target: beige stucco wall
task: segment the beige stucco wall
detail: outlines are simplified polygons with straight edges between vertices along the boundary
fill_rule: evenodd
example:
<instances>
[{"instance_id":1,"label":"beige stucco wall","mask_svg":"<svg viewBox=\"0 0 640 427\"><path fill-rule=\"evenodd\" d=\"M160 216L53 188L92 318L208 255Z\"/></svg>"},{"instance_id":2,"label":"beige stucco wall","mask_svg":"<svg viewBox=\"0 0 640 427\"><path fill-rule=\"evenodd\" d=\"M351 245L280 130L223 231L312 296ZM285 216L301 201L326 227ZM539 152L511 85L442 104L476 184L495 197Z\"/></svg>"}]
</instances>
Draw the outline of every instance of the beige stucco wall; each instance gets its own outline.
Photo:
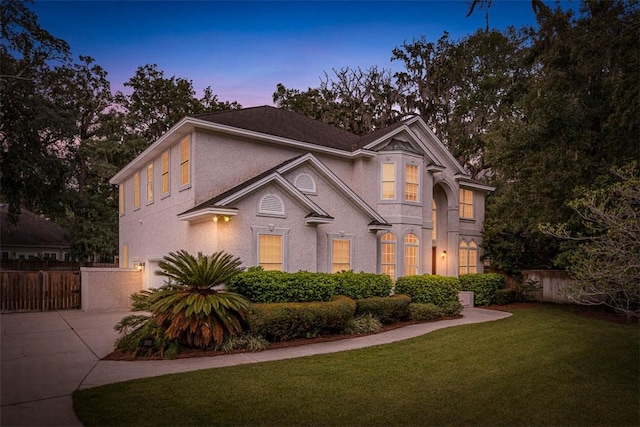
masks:
<instances>
[{"instance_id":1,"label":"beige stucco wall","mask_svg":"<svg viewBox=\"0 0 640 427\"><path fill-rule=\"evenodd\" d=\"M134 269L110 268L91 268L81 267L81 309L86 312L90 313L127 311L131 309L131 301L130 296L134 293L142 290L142 272Z\"/></svg>"}]
</instances>

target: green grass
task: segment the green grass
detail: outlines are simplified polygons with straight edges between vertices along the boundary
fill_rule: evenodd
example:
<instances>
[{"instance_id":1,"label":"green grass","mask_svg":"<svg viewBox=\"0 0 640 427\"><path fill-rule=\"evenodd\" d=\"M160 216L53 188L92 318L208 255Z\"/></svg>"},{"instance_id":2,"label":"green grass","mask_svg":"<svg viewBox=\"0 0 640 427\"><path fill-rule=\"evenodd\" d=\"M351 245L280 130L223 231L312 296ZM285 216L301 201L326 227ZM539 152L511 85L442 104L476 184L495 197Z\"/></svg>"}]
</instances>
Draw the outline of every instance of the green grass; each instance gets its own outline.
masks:
<instances>
[{"instance_id":1,"label":"green grass","mask_svg":"<svg viewBox=\"0 0 640 427\"><path fill-rule=\"evenodd\" d=\"M132 381L74 392L73 398L76 414L85 425L297 425L465 425L640 426L640 335L638 327L614 324L577 316L560 307L542 306L515 311L513 317L499 321L446 329L404 342L341 353L259 364L207 370Z\"/></svg>"}]
</instances>

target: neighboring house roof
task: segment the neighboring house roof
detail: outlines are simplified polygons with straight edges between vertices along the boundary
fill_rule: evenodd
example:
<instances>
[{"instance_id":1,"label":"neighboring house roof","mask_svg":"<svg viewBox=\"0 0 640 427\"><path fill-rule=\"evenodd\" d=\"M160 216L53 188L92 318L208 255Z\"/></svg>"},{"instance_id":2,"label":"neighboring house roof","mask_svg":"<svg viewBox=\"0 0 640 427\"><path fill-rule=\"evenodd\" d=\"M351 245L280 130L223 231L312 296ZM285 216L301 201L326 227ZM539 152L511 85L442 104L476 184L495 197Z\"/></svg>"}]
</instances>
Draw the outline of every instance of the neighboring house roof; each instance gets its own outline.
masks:
<instances>
[{"instance_id":1,"label":"neighboring house roof","mask_svg":"<svg viewBox=\"0 0 640 427\"><path fill-rule=\"evenodd\" d=\"M25 209L22 209L16 225L10 224L8 216L8 204L1 203L0 206L0 246L4 247L15 246L26 246L33 247L54 248L70 247L70 238L68 230L49 220L33 213Z\"/></svg>"},{"instance_id":2,"label":"neighboring house roof","mask_svg":"<svg viewBox=\"0 0 640 427\"><path fill-rule=\"evenodd\" d=\"M379 214L354 192L315 156L311 152L288 160L194 207L178 215L181 220L197 220L211 214L227 214L235 215L237 211L232 204L247 195L269 184L275 183L280 186L296 201L310 210L307 216L307 222L329 222L334 218L281 175L303 164L311 166L319 173L344 197L371 220L370 226L374 228L386 228L390 226L383 217Z\"/></svg>"}]
</instances>

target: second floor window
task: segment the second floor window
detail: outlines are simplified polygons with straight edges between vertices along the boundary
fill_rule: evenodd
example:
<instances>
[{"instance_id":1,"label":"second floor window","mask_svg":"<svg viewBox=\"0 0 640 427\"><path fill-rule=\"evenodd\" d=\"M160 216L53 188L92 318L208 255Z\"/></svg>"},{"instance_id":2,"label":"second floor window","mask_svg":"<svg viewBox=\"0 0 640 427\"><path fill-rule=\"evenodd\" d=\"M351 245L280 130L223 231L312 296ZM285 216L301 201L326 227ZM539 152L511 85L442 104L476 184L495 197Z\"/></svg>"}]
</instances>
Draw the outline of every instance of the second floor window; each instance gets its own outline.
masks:
<instances>
[{"instance_id":1,"label":"second floor window","mask_svg":"<svg viewBox=\"0 0 640 427\"><path fill-rule=\"evenodd\" d=\"M169 164L170 166L169 157L169 151L167 150L162 154L161 179L162 194L164 195L168 194L170 190L169 171Z\"/></svg>"},{"instance_id":2,"label":"second floor window","mask_svg":"<svg viewBox=\"0 0 640 427\"><path fill-rule=\"evenodd\" d=\"M190 141L189 137L186 137L180 141L180 185L183 186L190 184Z\"/></svg>"},{"instance_id":3,"label":"second floor window","mask_svg":"<svg viewBox=\"0 0 640 427\"><path fill-rule=\"evenodd\" d=\"M134 208L139 208L140 206L140 173L138 170L134 175Z\"/></svg>"},{"instance_id":4,"label":"second floor window","mask_svg":"<svg viewBox=\"0 0 640 427\"><path fill-rule=\"evenodd\" d=\"M124 216L125 212L125 192L124 183L120 183L122 184L119 184L119 214Z\"/></svg>"},{"instance_id":5,"label":"second floor window","mask_svg":"<svg viewBox=\"0 0 640 427\"><path fill-rule=\"evenodd\" d=\"M459 193L459 200L460 198L459 206L460 218L469 219L474 219L474 215L473 192L470 190L460 188Z\"/></svg>"},{"instance_id":6,"label":"second floor window","mask_svg":"<svg viewBox=\"0 0 640 427\"><path fill-rule=\"evenodd\" d=\"M391 200L395 199L395 163L382 163L382 191L381 198L384 200Z\"/></svg>"},{"instance_id":7,"label":"second floor window","mask_svg":"<svg viewBox=\"0 0 640 427\"><path fill-rule=\"evenodd\" d=\"M153 163L149 163L146 168L147 172L147 203L149 203L153 202Z\"/></svg>"},{"instance_id":8,"label":"second floor window","mask_svg":"<svg viewBox=\"0 0 640 427\"><path fill-rule=\"evenodd\" d=\"M405 201L410 201L417 202L419 199L419 170L417 165L407 164L405 168Z\"/></svg>"}]
</instances>

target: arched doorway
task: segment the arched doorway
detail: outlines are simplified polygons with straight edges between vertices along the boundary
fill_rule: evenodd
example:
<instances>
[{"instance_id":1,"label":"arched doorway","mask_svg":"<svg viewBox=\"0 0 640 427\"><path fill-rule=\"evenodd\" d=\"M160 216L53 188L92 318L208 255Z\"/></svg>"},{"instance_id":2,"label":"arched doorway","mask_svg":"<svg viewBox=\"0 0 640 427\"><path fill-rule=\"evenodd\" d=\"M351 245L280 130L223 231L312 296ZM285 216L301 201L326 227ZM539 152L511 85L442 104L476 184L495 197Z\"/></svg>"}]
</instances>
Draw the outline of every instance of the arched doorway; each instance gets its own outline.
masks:
<instances>
[{"instance_id":1,"label":"arched doorway","mask_svg":"<svg viewBox=\"0 0 640 427\"><path fill-rule=\"evenodd\" d=\"M449 230L448 221L448 199L446 191L440 184L436 184L433 188L432 211L433 230L432 231L432 263L431 274L447 275L448 237Z\"/></svg>"}]
</instances>

